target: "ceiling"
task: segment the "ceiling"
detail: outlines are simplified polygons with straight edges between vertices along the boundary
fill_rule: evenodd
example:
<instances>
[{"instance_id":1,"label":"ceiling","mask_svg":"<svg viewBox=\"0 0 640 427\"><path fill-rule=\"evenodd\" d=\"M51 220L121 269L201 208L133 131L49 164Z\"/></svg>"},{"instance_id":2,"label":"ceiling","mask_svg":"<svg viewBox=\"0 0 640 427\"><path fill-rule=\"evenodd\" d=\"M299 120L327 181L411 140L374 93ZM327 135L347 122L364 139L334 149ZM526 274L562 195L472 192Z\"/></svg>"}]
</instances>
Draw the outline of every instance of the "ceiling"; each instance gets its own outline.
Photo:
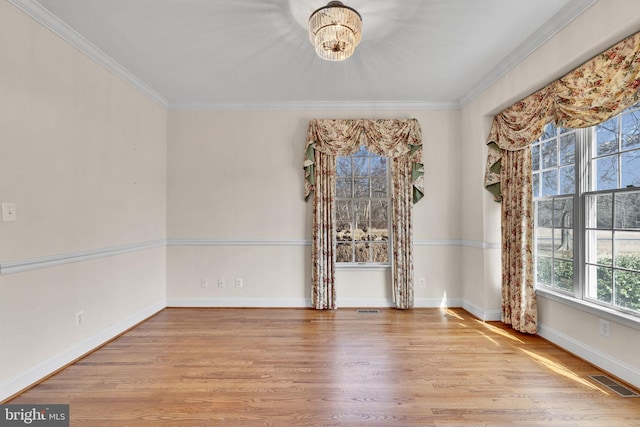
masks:
<instances>
[{"instance_id":1,"label":"ceiling","mask_svg":"<svg viewBox=\"0 0 640 427\"><path fill-rule=\"evenodd\" d=\"M212 108L282 108L360 106L443 108L458 108L465 105L596 1L592 0L344 0L345 4L358 10L363 20L363 39L352 57L342 62L328 62L317 57L309 41L306 26L310 13L328 2L324 0L9 0L71 43L164 106L174 109Z\"/></svg>"}]
</instances>

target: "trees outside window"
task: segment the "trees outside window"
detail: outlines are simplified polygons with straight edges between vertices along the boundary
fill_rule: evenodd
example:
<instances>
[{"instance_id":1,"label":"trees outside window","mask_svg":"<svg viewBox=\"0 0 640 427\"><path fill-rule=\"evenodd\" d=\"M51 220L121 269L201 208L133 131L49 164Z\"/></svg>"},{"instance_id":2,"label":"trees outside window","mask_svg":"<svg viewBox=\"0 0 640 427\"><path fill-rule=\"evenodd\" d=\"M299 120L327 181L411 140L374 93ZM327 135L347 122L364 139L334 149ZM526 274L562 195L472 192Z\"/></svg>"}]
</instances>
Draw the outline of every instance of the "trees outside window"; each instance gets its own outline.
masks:
<instances>
[{"instance_id":1,"label":"trees outside window","mask_svg":"<svg viewBox=\"0 0 640 427\"><path fill-rule=\"evenodd\" d=\"M388 159L369 151L362 145L357 152L349 156L337 157L336 162L337 175L336 180L336 226L337 244L336 263L342 263L388 264L390 259L390 232L389 221L390 217L389 174Z\"/></svg>"},{"instance_id":2,"label":"trees outside window","mask_svg":"<svg viewBox=\"0 0 640 427\"><path fill-rule=\"evenodd\" d=\"M543 136L532 145L532 172L535 215L535 237L536 281L538 286L634 315L640 315L640 102L626 110L621 114L601 124L589 128L577 130L556 128L551 124L546 127Z\"/></svg>"}]
</instances>

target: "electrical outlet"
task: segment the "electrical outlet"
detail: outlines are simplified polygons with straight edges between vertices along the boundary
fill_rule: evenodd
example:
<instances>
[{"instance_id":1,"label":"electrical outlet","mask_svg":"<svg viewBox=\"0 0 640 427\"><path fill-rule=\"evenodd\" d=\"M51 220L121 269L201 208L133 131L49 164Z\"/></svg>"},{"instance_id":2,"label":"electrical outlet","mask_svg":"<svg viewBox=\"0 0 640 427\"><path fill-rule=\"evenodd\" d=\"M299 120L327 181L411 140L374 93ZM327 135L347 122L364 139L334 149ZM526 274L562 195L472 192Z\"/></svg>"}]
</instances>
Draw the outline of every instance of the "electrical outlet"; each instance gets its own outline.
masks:
<instances>
[{"instance_id":1,"label":"electrical outlet","mask_svg":"<svg viewBox=\"0 0 640 427\"><path fill-rule=\"evenodd\" d=\"M608 320L600 319L599 322L599 334L605 337L610 337L611 335L610 323Z\"/></svg>"},{"instance_id":2,"label":"electrical outlet","mask_svg":"<svg viewBox=\"0 0 640 427\"><path fill-rule=\"evenodd\" d=\"M218 287L221 288L225 288L225 279L221 277L221 278L218 279Z\"/></svg>"},{"instance_id":3,"label":"electrical outlet","mask_svg":"<svg viewBox=\"0 0 640 427\"><path fill-rule=\"evenodd\" d=\"M84 312L82 311L80 311L76 313L76 327L80 327L83 325L84 321Z\"/></svg>"},{"instance_id":4,"label":"electrical outlet","mask_svg":"<svg viewBox=\"0 0 640 427\"><path fill-rule=\"evenodd\" d=\"M419 287L422 288L426 288L426 279L424 278L419 278Z\"/></svg>"},{"instance_id":5,"label":"electrical outlet","mask_svg":"<svg viewBox=\"0 0 640 427\"><path fill-rule=\"evenodd\" d=\"M16 204L13 202L4 202L1 204L2 212L2 221L5 222L9 222L16 221Z\"/></svg>"},{"instance_id":6,"label":"electrical outlet","mask_svg":"<svg viewBox=\"0 0 640 427\"><path fill-rule=\"evenodd\" d=\"M239 277L235 279L235 287L238 288L242 288L243 286L243 279L240 277Z\"/></svg>"},{"instance_id":7,"label":"electrical outlet","mask_svg":"<svg viewBox=\"0 0 640 427\"><path fill-rule=\"evenodd\" d=\"M207 280L206 278L202 278L201 281L201 288L207 288L208 286Z\"/></svg>"}]
</instances>

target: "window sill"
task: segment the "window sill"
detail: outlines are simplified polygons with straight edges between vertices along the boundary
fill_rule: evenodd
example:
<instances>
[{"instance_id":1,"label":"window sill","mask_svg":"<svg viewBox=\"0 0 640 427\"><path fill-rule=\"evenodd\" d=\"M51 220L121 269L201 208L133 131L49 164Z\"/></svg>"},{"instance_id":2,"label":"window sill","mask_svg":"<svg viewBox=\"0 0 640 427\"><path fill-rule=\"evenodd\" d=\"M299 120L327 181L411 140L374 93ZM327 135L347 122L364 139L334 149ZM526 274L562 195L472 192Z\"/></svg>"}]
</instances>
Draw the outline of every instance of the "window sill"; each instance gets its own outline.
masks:
<instances>
[{"instance_id":1,"label":"window sill","mask_svg":"<svg viewBox=\"0 0 640 427\"><path fill-rule=\"evenodd\" d=\"M536 291L536 295L568 306L617 323L640 331L640 318L613 310L585 301L574 298L560 293L545 289L537 288Z\"/></svg>"},{"instance_id":2,"label":"window sill","mask_svg":"<svg viewBox=\"0 0 640 427\"><path fill-rule=\"evenodd\" d=\"M366 270L370 271L377 270L386 270L391 268L391 264L378 264L356 263L336 263L336 270Z\"/></svg>"}]
</instances>

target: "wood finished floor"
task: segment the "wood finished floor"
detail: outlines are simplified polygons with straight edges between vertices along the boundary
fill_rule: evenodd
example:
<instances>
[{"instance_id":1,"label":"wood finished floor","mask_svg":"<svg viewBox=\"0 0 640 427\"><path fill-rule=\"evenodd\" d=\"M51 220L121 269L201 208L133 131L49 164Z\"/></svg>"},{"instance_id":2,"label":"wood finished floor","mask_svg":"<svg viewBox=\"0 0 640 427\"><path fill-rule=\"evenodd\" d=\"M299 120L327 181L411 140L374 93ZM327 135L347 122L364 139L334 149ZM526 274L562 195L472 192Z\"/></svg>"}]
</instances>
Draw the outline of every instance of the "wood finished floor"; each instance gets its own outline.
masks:
<instances>
[{"instance_id":1,"label":"wood finished floor","mask_svg":"<svg viewBox=\"0 0 640 427\"><path fill-rule=\"evenodd\" d=\"M71 426L428 426L640 426L640 398L624 398L603 389L586 376L602 372L540 338L516 333L500 324L479 322L463 310L418 309L403 311L383 308L379 314L357 314L355 309L342 308L335 311L317 311L309 309L166 309L8 403L70 403Z\"/></svg>"}]
</instances>

